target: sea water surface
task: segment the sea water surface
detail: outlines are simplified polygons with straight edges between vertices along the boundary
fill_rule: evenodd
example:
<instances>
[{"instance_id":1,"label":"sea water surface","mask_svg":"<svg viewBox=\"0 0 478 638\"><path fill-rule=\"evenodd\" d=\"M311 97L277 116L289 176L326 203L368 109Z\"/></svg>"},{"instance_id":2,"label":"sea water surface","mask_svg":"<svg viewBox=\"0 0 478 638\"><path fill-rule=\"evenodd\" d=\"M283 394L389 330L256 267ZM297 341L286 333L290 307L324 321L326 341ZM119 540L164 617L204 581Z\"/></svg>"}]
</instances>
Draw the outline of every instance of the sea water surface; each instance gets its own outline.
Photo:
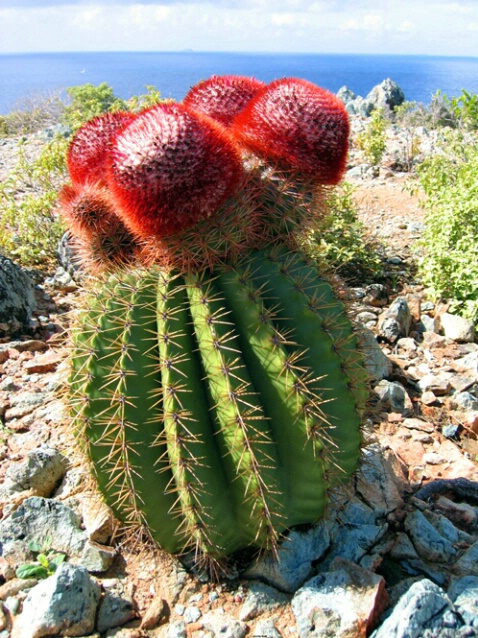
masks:
<instances>
[{"instance_id":1,"label":"sea water surface","mask_svg":"<svg viewBox=\"0 0 478 638\"><path fill-rule=\"evenodd\" d=\"M366 96L373 86L390 77L404 90L406 100L428 103L438 88L450 97L460 95L462 89L478 94L478 58L380 55L294 54L172 52L107 52L89 53L48 53L0 55L0 114L5 114L16 108L22 108L28 99L58 95L65 97L65 88L88 83L96 85L106 81L113 89L115 94L124 99L144 93L146 85L152 85L159 89L162 96L181 100L192 85L211 75L235 74L253 76L266 82L283 77L301 77L334 92L345 85L358 95Z\"/></svg>"}]
</instances>

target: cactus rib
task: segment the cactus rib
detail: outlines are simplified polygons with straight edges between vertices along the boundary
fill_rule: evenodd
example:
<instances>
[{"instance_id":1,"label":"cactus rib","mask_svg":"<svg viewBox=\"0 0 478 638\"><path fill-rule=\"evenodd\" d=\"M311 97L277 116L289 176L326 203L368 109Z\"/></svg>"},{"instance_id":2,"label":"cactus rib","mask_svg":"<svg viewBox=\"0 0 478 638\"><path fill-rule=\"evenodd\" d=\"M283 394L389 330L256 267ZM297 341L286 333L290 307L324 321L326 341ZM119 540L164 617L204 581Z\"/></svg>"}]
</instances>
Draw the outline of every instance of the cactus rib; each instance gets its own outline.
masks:
<instances>
[{"instance_id":1,"label":"cactus rib","mask_svg":"<svg viewBox=\"0 0 478 638\"><path fill-rule=\"evenodd\" d=\"M220 292L214 287L214 279L204 285L197 276L189 275L187 288L194 325L205 372L208 378L217 437L220 442L224 457L223 462L237 500L243 504L237 511L237 519L246 541L273 547L277 544L277 519L280 515L280 495L282 491L277 459L270 435L270 429L238 347L237 337L231 329L230 319L225 311Z\"/></svg>"},{"instance_id":2,"label":"cactus rib","mask_svg":"<svg viewBox=\"0 0 478 638\"><path fill-rule=\"evenodd\" d=\"M73 360L72 387L79 397L77 417L88 443L88 454L94 465L99 484L119 517L129 523L144 523L154 536L160 529L164 535L163 548L177 552L177 543L167 540L175 538L177 523L164 513L171 510L175 499L166 490L171 477L169 471L163 472L158 471L168 466L168 461L157 461L165 453L158 441L161 408L158 404L159 361L154 346L156 315L155 311L157 274L136 278L133 272L122 279L114 277L105 288L104 298L96 303L94 312L87 315L75 334L79 356Z\"/></svg>"},{"instance_id":3,"label":"cactus rib","mask_svg":"<svg viewBox=\"0 0 478 638\"><path fill-rule=\"evenodd\" d=\"M260 284L266 279L273 289L280 319L294 326L294 335L300 343L308 344L307 350L301 358L302 363L312 369L315 380L314 385L323 402L327 402L327 428L318 422L314 427L315 436L320 439L325 436L334 443L327 446L332 455L335 468L340 468L338 480L349 474L357 464L360 442L360 414L359 403L350 388L350 380L356 375L355 386L361 397L365 389L363 370L356 359L350 360L349 340L354 338L341 303L336 300L329 284L316 276L313 269L306 266L298 255L275 249L268 252L266 257L259 251L251 254L251 263L257 265L255 272L256 283ZM352 353L357 356L355 348Z\"/></svg>"},{"instance_id":4,"label":"cactus rib","mask_svg":"<svg viewBox=\"0 0 478 638\"><path fill-rule=\"evenodd\" d=\"M175 486L171 491L178 497L175 509L180 519L184 512L183 547L194 547L196 556L214 557L229 553L241 545L231 508L230 490L221 465L218 461L218 448L210 426L209 406L201 376L198 357L194 356L195 349L185 287L165 275L163 284L158 290L158 338L161 363L165 438Z\"/></svg>"}]
</instances>

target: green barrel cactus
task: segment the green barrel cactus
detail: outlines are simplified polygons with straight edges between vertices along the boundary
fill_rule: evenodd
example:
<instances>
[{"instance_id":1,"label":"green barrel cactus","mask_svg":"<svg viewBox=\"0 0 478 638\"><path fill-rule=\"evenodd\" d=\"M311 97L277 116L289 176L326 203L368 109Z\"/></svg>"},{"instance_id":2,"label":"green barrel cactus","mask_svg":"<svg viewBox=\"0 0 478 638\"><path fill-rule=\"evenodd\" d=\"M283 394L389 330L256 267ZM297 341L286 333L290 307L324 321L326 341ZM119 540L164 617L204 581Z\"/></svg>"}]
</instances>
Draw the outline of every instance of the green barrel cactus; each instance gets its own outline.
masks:
<instances>
[{"instance_id":1,"label":"green barrel cactus","mask_svg":"<svg viewBox=\"0 0 478 638\"><path fill-rule=\"evenodd\" d=\"M300 234L320 222L323 185L337 182L345 166L347 115L335 97L315 89L297 79L265 86L253 84L252 96L242 97L251 82L212 77L205 92L213 94L216 120L187 104L159 105L133 118L115 116L113 124L87 123L74 140L69 158L71 181L60 197L61 210L72 225L83 260L96 266L95 283L74 330L70 385L71 405L77 436L91 462L99 487L120 521L145 527L162 549L178 555L193 550L199 560L218 561L237 550L251 546L275 550L283 533L293 525L315 522L324 514L332 489L352 476L359 462L361 444L360 419L367 399L366 378L352 325L332 289L300 251ZM272 156L251 150L253 135L259 135L261 104L267 104L267 137L275 120L287 112L293 131L302 122L307 140L287 137L281 121L280 136L286 146L282 159L275 143ZM219 121L221 86L230 104L233 87L239 86L241 110L227 127ZM324 170L312 175L313 154L321 154L329 160ZM240 129L247 128L248 147L234 131L236 118ZM279 103L282 111L270 118L270 103ZM245 125L247 108L254 113L253 127ZM302 171L306 143L312 154ZM82 145L94 169L85 168ZM304 101L312 121L306 121L300 100ZM278 99L266 93L279 90Z\"/></svg>"}]
</instances>

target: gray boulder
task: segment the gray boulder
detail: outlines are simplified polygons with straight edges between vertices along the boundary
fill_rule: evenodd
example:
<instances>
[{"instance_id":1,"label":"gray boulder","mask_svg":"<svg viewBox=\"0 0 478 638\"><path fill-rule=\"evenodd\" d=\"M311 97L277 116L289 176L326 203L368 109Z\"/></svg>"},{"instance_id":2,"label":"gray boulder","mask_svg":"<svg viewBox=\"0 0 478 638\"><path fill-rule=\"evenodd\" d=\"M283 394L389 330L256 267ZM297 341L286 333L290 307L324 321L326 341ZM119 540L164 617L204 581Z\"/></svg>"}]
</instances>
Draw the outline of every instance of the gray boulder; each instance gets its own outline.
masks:
<instances>
[{"instance_id":1,"label":"gray boulder","mask_svg":"<svg viewBox=\"0 0 478 638\"><path fill-rule=\"evenodd\" d=\"M429 522L424 514L417 509L407 515L404 524L405 530L408 534L418 554L424 559L433 563L450 563L456 554L456 551L452 542L441 533Z\"/></svg>"},{"instance_id":2,"label":"gray boulder","mask_svg":"<svg viewBox=\"0 0 478 638\"><path fill-rule=\"evenodd\" d=\"M14 463L8 468L6 473L3 487L4 491L8 494L30 490L38 496L49 496L66 472L68 460L57 450L46 445L29 452L25 461L20 463Z\"/></svg>"},{"instance_id":3,"label":"gray boulder","mask_svg":"<svg viewBox=\"0 0 478 638\"><path fill-rule=\"evenodd\" d=\"M398 382L394 382L383 379L379 383L374 389L374 392L378 395L383 409L387 410L407 416L413 415L413 404L404 386Z\"/></svg>"},{"instance_id":4,"label":"gray boulder","mask_svg":"<svg viewBox=\"0 0 478 638\"><path fill-rule=\"evenodd\" d=\"M285 605L288 601L288 596L272 587L260 582L251 582L248 588L248 594L239 614L239 620L244 621L248 621L255 618L260 615L275 609L281 605Z\"/></svg>"},{"instance_id":5,"label":"gray boulder","mask_svg":"<svg viewBox=\"0 0 478 638\"><path fill-rule=\"evenodd\" d=\"M453 612L453 606L449 598L441 587L426 579L414 583L400 599L390 615L376 631L372 634L371 638L420 638L438 636L437 629L445 625L445 615L448 627L454 631L459 629L461 624ZM458 636L458 633L451 633L450 636Z\"/></svg>"},{"instance_id":6,"label":"gray boulder","mask_svg":"<svg viewBox=\"0 0 478 638\"><path fill-rule=\"evenodd\" d=\"M384 314L379 324L379 336L388 342L394 344L401 337L407 337L409 333L412 323L412 319L411 312L406 299L398 296Z\"/></svg>"},{"instance_id":7,"label":"gray boulder","mask_svg":"<svg viewBox=\"0 0 478 638\"><path fill-rule=\"evenodd\" d=\"M369 100L359 96L357 98L351 101L346 104L346 108L347 112L351 115L358 115L364 117L368 117L374 109L374 105Z\"/></svg>"},{"instance_id":8,"label":"gray boulder","mask_svg":"<svg viewBox=\"0 0 478 638\"><path fill-rule=\"evenodd\" d=\"M380 84L375 86L370 92L365 99L372 104L375 109L383 108L385 111L388 110L393 111L395 107L401 105L405 100L405 96L401 88L393 81L389 77Z\"/></svg>"},{"instance_id":9,"label":"gray boulder","mask_svg":"<svg viewBox=\"0 0 478 638\"><path fill-rule=\"evenodd\" d=\"M228 614L224 613L222 609L218 609L207 612L202 619L202 623L205 629L217 638L244 638L245 634L247 633L248 627L244 622L237 620Z\"/></svg>"},{"instance_id":10,"label":"gray boulder","mask_svg":"<svg viewBox=\"0 0 478 638\"><path fill-rule=\"evenodd\" d=\"M345 105L346 105L356 99L356 94L346 86L345 85L341 87L337 93L337 97L343 101Z\"/></svg>"},{"instance_id":11,"label":"gray boulder","mask_svg":"<svg viewBox=\"0 0 478 638\"><path fill-rule=\"evenodd\" d=\"M85 568L63 563L53 575L33 588L25 599L22 612L14 626L11 638L37 638L54 635L61 636L78 636L91 634L94 628L96 612L101 592L100 586L91 578Z\"/></svg>"},{"instance_id":12,"label":"gray boulder","mask_svg":"<svg viewBox=\"0 0 478 638\"><path fill-rule=\"evenodd\" d=\"M474 324L468 319L449 313L443 313L440 317L440 323L445 337L458 342L473 342L475 337Z\"/></svg>"},{"instance_id":13,"label":"gray boulder","mask_svg":"<svg viewBox=\"0 0 478 638\"><path fill-rule=\"evenodd\" d=\"M474 576L466 576L453 582L449 590L448 595L453 602L457 611L465 623L473 627L478 628L478 577Z\"/></svg>"},{"instance_id":14,"label":"gray boulder","mask_svg":"<svg viewBox=\"0 0 478 638\"><path fill-rule=\"evenodd\" d=\"M300 638L320 638L325 637L346 638L364 636L369 633L377 618L386 605L385 582L382 577L342 559L336 559L328 572L321 574L310 580L297 592L292 601L292 609L297 621Z\"/></svg>"},{"instance_id":15,"label":"gray boulder","mask_svg":"<svg viewBox=\"0 0 478 638\"><path fill-rule=\"evenodd\" d=\"M392 371L392 361L386 356L378 343L376 338L370 330L366 329L362 329L359 334L360 346L364 356L364 364L368 372L375 380L380 381L389 377Z\"/></svg>"},{"instance_id":16,"label":"gray boulder","mask_svg":"<svg viewBox=\"0 0 478 638\"><path fill-rule=\"evenodd\" d=\"M28 542L32 541L47 546L57 553L65 554L72 562L79 563L92 572L102 572L109 568L115 555L114 549L89 541L87 532L81 529L82 522L80 516L64 503L58 500L34 496L26 499L11 515L0 522L0 555L10 564L16 566L24 562L29 562L35 559Z\"/></svg>"},{"instance_id":17,"label":"gray boulder","mask_svg":"<svg viewBox=\"0 0 478 638\"><path fill-rule=\"evenodd\" d=\"M105 593L100 605L97 617L97 628L98 632L103 633L110 629L123 625L137 616L136 607L134 599L131 591L127 591L121 580L113 579L103 581L103 585Z\"/></svg>"},{"instance_id":18,"label":"gray boulder","mask_svg":"<svg viewBox=\"0 0 478 638\"><path fill-rule=\"evenodd\" d=\"M0 331L13 333L25 331L29 330L29 323L32 312L35 307L34 288L31 280L27 273L12 261L5 257L0 255Z\"/></svg>"},{"instance_id":19,"label":"gray boulder","mask_svg":"<svg viewBox=\"0 0 478 638\"><path fill-rule=\"evenodd\" d=\"M63 553L70 557L81 558L87 539L87 533L80 529L81 519L72 509L59 501L35 496L27 499L8 517L0 521L0 555L10 562L17 564L23 561L28 561L33 558L28 547L28 541L35 541L41 544L49 539L51 543L51 548L56 552Z\"/></svg>"},{"instance_id":20,"label":"gray boulder","mask_svg":"<svg viewBox=\"0 0 478 638\"><path fill-rule=\"evenodd\" d=\"M264 581L283 592L293 593L302 585L309 576L312 570L312 563L319 560L329 548L332 536L336 527L328 521L322 520L316 526L306 532L292 530L280 547L276 558L271 554L264 554L243 573L244 578Z\"/></svg>"}]
</instances>

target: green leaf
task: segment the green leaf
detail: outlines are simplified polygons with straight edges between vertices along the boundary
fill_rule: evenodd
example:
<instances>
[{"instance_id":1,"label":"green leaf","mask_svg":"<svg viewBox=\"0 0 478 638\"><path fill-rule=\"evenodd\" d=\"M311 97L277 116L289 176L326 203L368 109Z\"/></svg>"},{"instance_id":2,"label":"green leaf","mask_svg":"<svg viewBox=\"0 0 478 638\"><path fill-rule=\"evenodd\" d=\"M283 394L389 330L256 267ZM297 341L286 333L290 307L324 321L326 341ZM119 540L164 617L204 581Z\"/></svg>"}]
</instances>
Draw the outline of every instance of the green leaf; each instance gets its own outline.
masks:
<instances>
[{"instance_id":1,"label":"green leaf","mask_svg":"<svg viewBox=\"0 0 478 638\"><path fill-rule=\"evenodd\" d=\"M43 544L35 540L33 540L28 542L28 547L30 551L36 553L41 552L43 548Z\"/></svg>"},{"instance_id":2,"label":"green leaf","mask_svg":"<svg viewBox=\"0 0 478 638\"><path fill-rule=\"evenodd\" d=\"M25 564L19 566L16 571L16 576L23 579L30 578L46 578L49 574L47 569L41 565L37 564Z\"/></svg>"},{"instance_id":3,"label":"green leaf","mask_svg":"<svg viewBox=\"0 0 478 638\"><path fill-rule=\"evenodd\" d=\"M54 556L49 558L49 564L51 570L54 571L64 562L66 558L64 554L55 554Z\"/></svg>"}]
</instances>

